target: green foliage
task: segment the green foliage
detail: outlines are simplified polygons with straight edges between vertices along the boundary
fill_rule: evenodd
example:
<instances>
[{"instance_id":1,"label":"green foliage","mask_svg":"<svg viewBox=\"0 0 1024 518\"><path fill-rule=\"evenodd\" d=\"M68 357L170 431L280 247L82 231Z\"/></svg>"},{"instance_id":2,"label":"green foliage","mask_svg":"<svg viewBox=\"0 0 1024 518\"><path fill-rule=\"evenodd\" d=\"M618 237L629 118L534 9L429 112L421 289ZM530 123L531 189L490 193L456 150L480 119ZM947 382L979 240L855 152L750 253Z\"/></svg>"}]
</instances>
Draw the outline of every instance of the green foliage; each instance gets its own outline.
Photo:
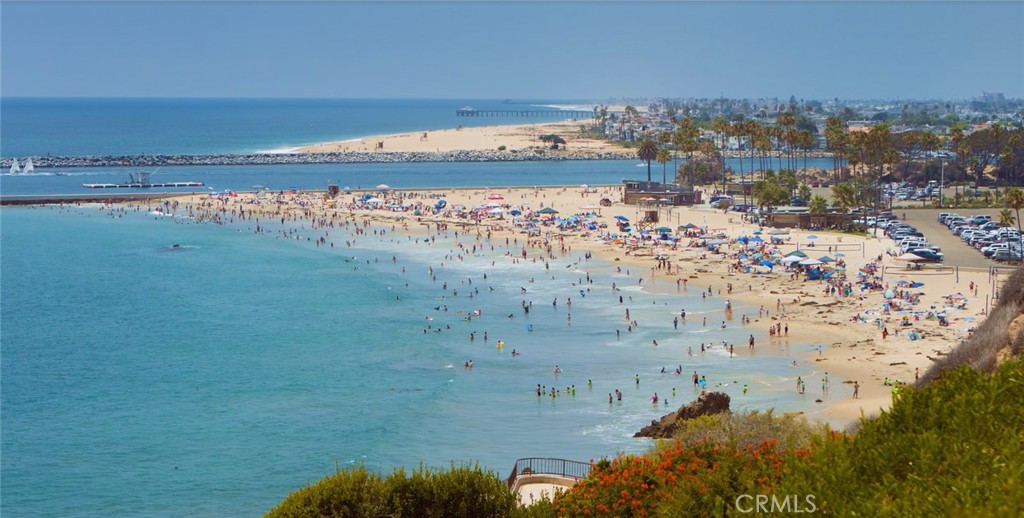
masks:
<instances>
[{"instance_id":1,"label":"green foliage","mask_svg":"<svg viewBox=\"0 0 1024 518\"><path fill-rule=\"evenodd\" d=\"M407 475L403 469L396 469L386 480L362 467L342 470L311 485L292 493L265 516L271 517L356 517L377 518L381 516L397 517L454 517L511 516L517 505L516 498L495 474L481 470L478 466L452 466L445 472L422 467Z\"/></svg>"},{"instance_id":2,"label":"green foliage","mask_svg":"<svg viewBox=\"0 0 1024 518\"><path fill-rule=\"evenodd\" d=\"M1024 363L1013 359L989 375L967 368L946 372L936 383L921 389L906 388L897 395L891 410L872 420L863 420L855 436L815 429L796 416L751 413L735 416L709 416L684 424L676 441L664 442L645 456L628 455L594 465L588 478L550 503L539 506L522 516L675 516L744 515L735 505L739 495L793 496L804 503L810 494L818 513L826 515L863 516L1021 516L1024 512L1024 417L1019 405L1024 396ZM777 433L781 440L759 440Z\"/></svg>"},{"instance_id":3,"label":"green foliage","mask_svg":"<svg viewBox=\"0 0 1024 518\"><path fill-rule=\"evenodd\" d=\"M1024 414L1019 407L1024 394L1024 363L1016 360L1003 364L992 376L965 367L945 373L938 382L919 390L906 389L898 395L890 411L873 420L864 420L854 438L821 436L812 447L813 455L808 462L790 464L790 471L774 490L780 494L815 494L819 509L826 513L853 516L1020 516L1024 511L1024 460Z\"/></svg>"},{"instance_id":4,"label":"green foliage","mask_svg":"<svg viewBox=\"0 0 1024 518\"><path fill-rule=\"evenodd\" d=\"M499 145L497 149L499 151L504 151L508 148L504 145Z\"/></svg>"},{"instance_id":5,"label":"green foliage","mask_svg":"<svg viewBox=\"0 0 1024 518\"><path fill-rule=\"evenodd\" d=\"M778 448L804 448L809 446L815 434L824 430L821 426L811 425L803 415L792 413L776 414L770 409L764 412L723 413L705 416L677 423L675 438L685 443L708 442L716 442L740 449L757 446L772 440Z\"/></svg>"}]
</instances>

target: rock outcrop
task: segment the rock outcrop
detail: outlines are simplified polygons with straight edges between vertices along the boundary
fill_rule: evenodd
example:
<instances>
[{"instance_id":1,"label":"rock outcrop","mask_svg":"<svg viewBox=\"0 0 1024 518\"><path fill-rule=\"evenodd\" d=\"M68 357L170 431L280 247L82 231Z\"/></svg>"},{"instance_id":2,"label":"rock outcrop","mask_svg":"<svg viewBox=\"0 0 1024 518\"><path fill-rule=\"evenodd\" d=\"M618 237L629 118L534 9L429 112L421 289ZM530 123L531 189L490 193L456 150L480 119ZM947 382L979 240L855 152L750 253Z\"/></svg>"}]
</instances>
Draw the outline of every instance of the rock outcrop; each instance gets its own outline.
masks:
<instances>
[{"instance_id":1,"label":"rock outcrop","mask_svg":"<svg viewBox=\"0 0 1024 518\"><path fill-rule=\"evenodd\" d=\"M633 437L668 438L674 436L677 421L693 419L705 415L712 415L729 411L731 398L727 394L720 392L703 392L696 400L681 407L676 411L666 415L659 420L652 421L650 425L646 426L636 433Z\"/></svg>"}]
</instances>

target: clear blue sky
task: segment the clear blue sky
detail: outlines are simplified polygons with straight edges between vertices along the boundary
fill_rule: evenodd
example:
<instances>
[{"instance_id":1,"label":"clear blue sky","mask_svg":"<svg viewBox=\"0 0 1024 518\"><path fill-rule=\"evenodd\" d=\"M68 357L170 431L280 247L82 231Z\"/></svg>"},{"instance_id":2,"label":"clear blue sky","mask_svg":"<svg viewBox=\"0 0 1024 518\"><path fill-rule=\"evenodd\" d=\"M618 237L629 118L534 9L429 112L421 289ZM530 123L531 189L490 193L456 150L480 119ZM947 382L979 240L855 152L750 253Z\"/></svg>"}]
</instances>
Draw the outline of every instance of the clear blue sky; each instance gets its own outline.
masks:
<instances>
[{"instance_id":1,"label":"clear blue sky","mask_svg":"<svg viewBox=\"0 0 1024 518\"><path fill-rule=\"evenodd\" d=\"M0 3L0 95L9 96L314 97L489 98L605 99L611 97L679 97L918 98L968 99L984 90L1024 98L1024 2L716 2L575 2L553 3L499 2L305 2L4 2Z\"/></svg>"}]
</instances>

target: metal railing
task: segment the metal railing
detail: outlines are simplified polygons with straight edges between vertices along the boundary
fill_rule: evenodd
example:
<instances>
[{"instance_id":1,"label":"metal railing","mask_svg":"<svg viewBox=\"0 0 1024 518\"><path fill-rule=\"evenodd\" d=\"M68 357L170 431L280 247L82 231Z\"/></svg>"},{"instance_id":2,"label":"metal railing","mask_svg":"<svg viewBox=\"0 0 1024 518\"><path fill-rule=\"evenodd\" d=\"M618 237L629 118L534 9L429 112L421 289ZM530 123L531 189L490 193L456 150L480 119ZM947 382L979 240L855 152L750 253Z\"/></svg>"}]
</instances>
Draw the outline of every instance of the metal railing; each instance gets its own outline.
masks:
<instances>
[{"instance_id":1,"label":"metal railing","mask_svg":"<svg viewBox=\"0 0 1024 518\"><path fill-rule=\"evenodd\" d=\"M507 485L511 488L519 476L541 474L555 475L573 478L578 480L588 477L591 467L589 463L564 459L548 458L520 458L516 462L510 475L507 480Z\"/></svg>"}]
</instances>

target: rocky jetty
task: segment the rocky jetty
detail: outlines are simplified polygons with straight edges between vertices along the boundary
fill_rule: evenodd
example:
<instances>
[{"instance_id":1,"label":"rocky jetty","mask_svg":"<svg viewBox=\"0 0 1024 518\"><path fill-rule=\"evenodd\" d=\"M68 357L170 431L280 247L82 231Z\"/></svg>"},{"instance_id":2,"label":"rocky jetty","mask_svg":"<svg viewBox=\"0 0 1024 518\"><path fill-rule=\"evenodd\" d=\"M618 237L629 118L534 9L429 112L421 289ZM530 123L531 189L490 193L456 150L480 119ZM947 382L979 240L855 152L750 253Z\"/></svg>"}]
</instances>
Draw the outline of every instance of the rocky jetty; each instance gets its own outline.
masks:
<instances>
[{"instance_id":1,"label":"rocky jetty","mask_svg":"<svg viewBox=\"0 0 1024 518\"><path fill-rule=\"evenodd\" d=\"M729 411L731 397L722 392L704 392L694 401L682 406L676 411L666 415L659 420L653 420L650 425L644 427L633 437L669 438L674 435L676 423L681 420L687 420L706 415L712 415Z\"/></svg>"},{"instance_id":2,"label":"rocky jetty","mask_svg":"<svg viewBox=\"0 0 1024 518\"><path fill-rule=\"evenodd\" d=\"M366 152L318 153L233 154L205 155L124 155L60 157L56 156L31 157L37 168L106 167L207 166L241 165L308 164L382 163L438 162L445 163L468 162L500 162L586 160L636 160L635 152L581 152L566 150L535 149L530 151L507 151L469 150L438 152ZM5 158L0 161L1 168L10 168L12 158Z\"/></svg>"}]
</instances>

